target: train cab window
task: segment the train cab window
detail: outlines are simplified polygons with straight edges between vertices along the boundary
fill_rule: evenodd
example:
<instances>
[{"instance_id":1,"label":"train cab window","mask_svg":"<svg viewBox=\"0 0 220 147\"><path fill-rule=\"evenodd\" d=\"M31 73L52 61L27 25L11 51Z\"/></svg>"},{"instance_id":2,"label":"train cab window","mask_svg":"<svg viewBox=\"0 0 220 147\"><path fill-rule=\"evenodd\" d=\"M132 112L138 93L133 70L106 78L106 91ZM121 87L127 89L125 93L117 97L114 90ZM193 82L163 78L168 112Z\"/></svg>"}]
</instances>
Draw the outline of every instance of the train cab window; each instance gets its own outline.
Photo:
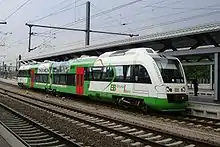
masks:
<instances>
[{"instance_id":1,"label":"train cab window","mask_svg":"<svg viewBox=\"0 0 220 147\"><path fill-rule=\"evenodd\" d=\"M134 65L134 81L138 83L146 83L151 84L151 80L149 75L145 67L141 65Z\"/></svg>"}]
</instances>

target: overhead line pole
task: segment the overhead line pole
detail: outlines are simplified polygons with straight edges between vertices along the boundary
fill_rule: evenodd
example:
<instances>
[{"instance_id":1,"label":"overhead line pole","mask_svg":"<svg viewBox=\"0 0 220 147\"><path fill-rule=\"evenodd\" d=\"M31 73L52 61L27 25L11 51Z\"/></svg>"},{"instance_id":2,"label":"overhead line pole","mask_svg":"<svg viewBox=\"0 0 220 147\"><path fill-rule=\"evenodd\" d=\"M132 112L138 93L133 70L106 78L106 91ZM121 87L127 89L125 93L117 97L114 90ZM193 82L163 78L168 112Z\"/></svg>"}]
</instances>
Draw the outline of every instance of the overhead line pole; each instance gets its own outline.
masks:
<instances>
[{"instance_id":1,"label":"overhead line pole","mask_svg":"<svg viewBox=\"0 0 220 147\"><path fill-rule=\"evenodd\" d=\"M86 28L85 41L85 45L89 45L90 43L90 3L88 0L86 3Z\"/></svg>"},{"instance_id":2,"label":"overhead line pole","mask_svg":"<svg viewBox=\"0 0 220 147\"><path fill-rule=\"evenodd\" d=\"M131 37L135 36L139 36L139 34L133 34L123 33L111 32L105 31L91 30L90 27L90 3L88 0L86 3L86 27L85 29L81 29L71 28L61 27L46 25L32 24L26 23L25 25L29 26L29 39L28 52L30 52L30 51L35 49L38 47L32 48L31 47L31 35L33 35L33 33L31 31L32 27L48 28L55 29L63 30L78 31L85 32L85 45L89 45L90 43L90 32L97 33L107 34L118 35L130 36Z\"/></svg>"}]
</instances>

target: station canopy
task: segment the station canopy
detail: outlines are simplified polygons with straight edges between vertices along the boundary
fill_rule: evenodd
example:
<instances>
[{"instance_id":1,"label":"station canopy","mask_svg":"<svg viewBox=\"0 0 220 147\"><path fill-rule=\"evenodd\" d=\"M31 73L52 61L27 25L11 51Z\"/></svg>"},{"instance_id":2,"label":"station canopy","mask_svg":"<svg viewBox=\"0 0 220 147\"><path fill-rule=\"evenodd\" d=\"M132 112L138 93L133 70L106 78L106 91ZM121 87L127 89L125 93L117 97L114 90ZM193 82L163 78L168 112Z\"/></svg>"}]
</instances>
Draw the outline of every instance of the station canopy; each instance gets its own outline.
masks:
<instances>
[{"instance_id":1,"label":"station canopy","mask_svg":"<svg viewBox=\"0 0 220 147\"><path fill-rule=\"evenodd\" d=\"M147 47L152 48L157 52L175 56L181 56L193 54L201 54L199 55L207 54L213 52L220 52L220 46L219 48L220 40L220 22L215 24L211 24L201 25L189 28L186 28L178 30L161 33L158 33L130 38L128 39L110 42L97 45L92 45L84 47L65 50L66 51L61 51L48 54L31 57L24 59L26 61L31 60L40 61L49 60L58 61L62 61L70 59L84 55L97 56L105 52L110 51L133 48L142 47ZM207 48L201 49L197 48L201 46L212 46Z\"/></svg>"}]
</instances>

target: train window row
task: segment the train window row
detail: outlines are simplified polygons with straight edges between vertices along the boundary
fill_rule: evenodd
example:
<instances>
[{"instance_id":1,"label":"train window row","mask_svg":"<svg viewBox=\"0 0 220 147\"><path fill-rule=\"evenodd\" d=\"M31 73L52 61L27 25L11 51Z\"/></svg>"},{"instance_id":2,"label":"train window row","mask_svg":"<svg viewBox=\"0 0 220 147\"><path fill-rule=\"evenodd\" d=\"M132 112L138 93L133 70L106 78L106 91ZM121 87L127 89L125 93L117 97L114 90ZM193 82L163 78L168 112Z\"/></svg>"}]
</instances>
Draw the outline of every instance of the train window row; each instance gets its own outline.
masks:
<instances>
[{"instance_id":1,"label":"train window row","mask_svg":"<svg viewBox=\"0 0 220 147\"><path fill-rule=\"evenodd\" d=\"M111 81L114 77L114 82L122 82L141 83L146 83L150 84L152 83L149 75L145 67L141 65L116 65L118 66L98 67L89 67L85 68L85 80L96 81ZM114 76L115 74L115 78Z\"/></svg>"},{"instance_id":2,"label":"train window row","mask_svg":"<svg viewBox=\"0 0 220 147\"><path fill-rule=\"evenodd\" d=\"M47 83L48 81L48 76L50 75L46 74L36 74L35 77L35 82L43 83Z\"/></svg>"},{"instance_id":3,"label":"train window row","mask_svg":"<svg viewBox=\"0 0 220 147\"><path fill-rule=\"evenodd\" d=\"M96 67L86 67L85 70L84 76L85 80L94 81L110 81L114 79L114 82L121 82L140 83L146 83L150 84L152 83L149 75L145 67L141 65L116 65L118 66ZM53 77L53 84L66 85L75 85L75 74L54 74ZM35 77L35 82L46 83L47 83L49 79L49 75L47 74L36 74ZM23 76L27 77L28 75L30 78L30 71L28 70L21 70L18 75L21 77Z\"/></svg>"},{"instance_id":4,"label":"train window row","mask_svg":"<svg viewBox=\"0 0 220 147\"><path fill-rule=\"evenodd\" d=\"M30 77L30 70L19 70L17 76L20 77Z\"/></svg>"},{"instance_id":5,"label":"train window row","mask_svg":"<svg viewBox=\"0 0 220 147\"><path fill-rule=\"evenodd\" d=\"M75 74L55 74L57 75L53 75L53 84L64 85L70 85L75 86Z\"/></svg>"},{"instance_id":6,"label":"train window row","mask_svg":"<svg viewBox=\"0 0 220 147\"><path fill-rule=\"evenodd\" d=\"M75 75L73 74L55 74L57 75L53 75L53 84L64 85L73 85L74 87L75 83ZM47 74L36 74L35 77L35 82L44 83L48 83L49 81L49 75Z\"/></svg>"}]
</instances>

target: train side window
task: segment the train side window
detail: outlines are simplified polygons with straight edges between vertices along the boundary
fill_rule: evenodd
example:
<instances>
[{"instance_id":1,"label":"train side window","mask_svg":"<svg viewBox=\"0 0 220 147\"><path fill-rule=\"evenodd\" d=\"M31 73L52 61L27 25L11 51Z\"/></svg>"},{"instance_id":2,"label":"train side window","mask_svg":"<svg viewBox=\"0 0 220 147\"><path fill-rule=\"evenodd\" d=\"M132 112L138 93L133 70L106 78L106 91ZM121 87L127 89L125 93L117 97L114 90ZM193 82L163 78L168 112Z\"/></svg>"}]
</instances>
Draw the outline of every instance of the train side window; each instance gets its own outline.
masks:
<instances>
[{"instance_id":1,"label":"train side window","mask_svg":"<svg viewBox=\"0 0 220 147\"><path fill-rule=\"evenodd\" d=\"M42 83L46 83L45 80L46 82L45 75L41 75L42 79L41 83L42 81Z\"/></svg>"},{"instance_id":2,"label":"train side window","mask_svg":"<svg viewBox=\"0 0 220 147\"><path fill-rule=\"evenodd\" d=\"M39 75L37 73L35 76L35 82L39 82Z\"/></svg>"},{"instance_id":3,"label":"train side window","mask_svg":"<svg viewBox=\"0 0 220 147\"><path fill-rule=\"evenodd\" d=\"M84 71L85 73L84 77L85 75L84 79L86 80L90 80L89 81L93 80L92 69L91 67L86 67Z\"/></svg>"},{"instance_id":4,"label":"train side window","mask_svg":"<svg viewBox=\"0 0 220 147\"><path fill-rule=\"evenodd\" d=\"M101 80L102 72L102 67L93 67L92 70L93 76L93 80L97 81Z\"/></svg>"},{"instance_id":5,"label":"train side window","mask_svg":"<svg viewBox=\"0 0 220 147\"><path fill-rule=\"evenodd\" d=\"M60 75L60 83L58 84L65 85L66 83L66 76L64 75Z\"/></svg>"},{"instance_id":6,"label":"train side window","mask_svg":"<svg viewBox=\"0 0 220 147\"><path fill-rule=\"evenodd\" d=\"M138 83L146 83L151 84L152 83L149 75L145 67L141 65L134 65L134 74L135 76L134 81Z\"/></svg>"},{"instance_id":7,"label":"train side window","mask_svg":"<svg viewBox=\"0 0 220 147\"><path fill-rule=\"evenodd\" d=\"M46 74L44 76L44 83L47 83L48 81L48 76L50 75Z\"/></svg>"},{"instance_id":8,"label":"train side window","mask_svg":"<svg viewBox=\"0 0 220 147\"><path fill-rule=\"evenodd\" d=\"M31 75L31 70L27 70L27 77L30 77Z\"/></svg>"},{"instance_id":9,"label":"train side window","mask_svg":"<svg viewBox=\"0 0 220 147\"><path fill-rule=\"evenodd\" d=\"M54 83L55 84L59 84L59 78L60 80L59 75L55 74L57 75L54 75L54 81L53 79Z\"/></svg>"},{"instance_id":10,"label":"train side window","mask_svg":"<svg viewBox=\"0 0 220 147\"><path fill-rule=\"evenodd\" d=\"M67 74L67 85L70 85L75 86L75 75L73 74Z\"/></svg>"},{"instance_id":11,"label":"train side window","mask_svg":"<svg viewBox=\"0 0 220 147\"><path fill-rule=\"evenodd\" d=\"M115 82L123 82L124 80L124 74L123 69L123 65L119 66L115 66L114 69L115 67Z\"/></svg>"},{"instance_id":12,"label":"train side window","mask_svg":"<svg viewBox=\"0 0 220 147\"><path fill-rule=\"evenodd\" d=\"M133 78L134 80L133 69L133 65L128 65L127 68L126 72L125 75L126 73L125 81L128 82L133 82L134 81Z\"/></svg>"},{"instance_id":13,"label":"train side window","mask_svg":"<svg viewBox=\"0 0 220 147\"><path fill-rule=\"evenodd\" d=\"M42 83L43 79L42 75L39 74L39 82Z\"/></svg>"},{"instance_id":14,"label":"train side window","mask_svg":"<svg viewBox=\"0 0 220 147\"><path fill-rule=\"evenodd\" d=\"M111 81L113 79L114 73L112 67L108 66L107 67L103 67L103 71L102 78L103 81Z\"/></svg>"}]
</instances>

